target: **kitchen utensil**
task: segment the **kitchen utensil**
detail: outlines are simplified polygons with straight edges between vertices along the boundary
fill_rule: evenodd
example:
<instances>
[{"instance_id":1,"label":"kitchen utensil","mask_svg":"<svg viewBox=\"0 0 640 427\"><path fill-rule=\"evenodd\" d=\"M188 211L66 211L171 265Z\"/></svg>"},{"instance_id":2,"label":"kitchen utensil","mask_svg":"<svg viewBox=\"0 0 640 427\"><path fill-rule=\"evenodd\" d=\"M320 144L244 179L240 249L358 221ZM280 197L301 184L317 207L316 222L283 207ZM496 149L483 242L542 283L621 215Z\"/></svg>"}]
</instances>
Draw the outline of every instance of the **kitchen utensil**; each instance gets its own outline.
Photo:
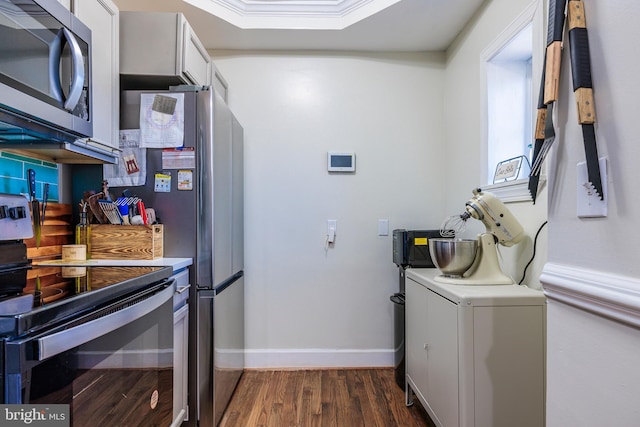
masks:
<instances>
[{"instance_id":1,"label":"kitchen utensil","mask_svg":"<svg viewBox=\"0 0 640 427\"><path fill-rule=\"evenodd\" d=\"M111 224L118 225L122 225L123 219L118 209L117 205L110 201L99 199L98 202L100 208L107 219Z\"/></svg>"},{"instance_id":2,"label":"kitchen utensil","mask_svg":"<svg viewBox=\"0 0 640 427\"><path fill-rule=\"evenodd\" d=\"M551 147L555 140L555 131L553 121L553 103L546 106L545 128L544 133L545 137L535 161L531 169L531 174L537 176L540 174L542 165ZM537 187L536 192L537 194Z\"/></svg>"},{"instance_id":3,"label":"kitchen utensil","mask_svg":"<svg viewBox=\"0 0 640 427\"><path fill-rule=\"evenodd\" d=\"M90 209L94 217L98 222L100 224L106 224L110 222L100 207L99 202L98 202L103 195L103 193L99 192L88 197L87 200Z\"/></svg>"},{"instance_id":4,"label":"kitchen utensil","mask_svg":"<svg viewBox=\"0 0 640 427\"><path fill-rule=\"evenodd\" d=\"M545 58L544 103L547 105L558 100L561 67L562 45L565 15L564 13L567 0L549 0L547 43Z\"/></svg>"},{"instance_id":5,"label":"kitchen utensil","mask_svg":"<svg viewBox=\"0 0 640 427\"><path fill-rule=\"evenodd\" d=\"M39 202L36 197L36 183L35 178L36 174L34 169L28 169L28 183L29 193L31 201L32 218L34 229L36 246L38 249L40 244L41 238L41 230L40 209Z\"/></svg>"},{"instance_id":6,"label":"kitchen utensil","mask_svg":"<svg viewBox=\"0 0 640 427\"><path fill-rule=\"evenodd\" d=\"M455 215L447 217L443 222L440 229L440 236L447 238L451 238L462 233L466 227L466 219L468 219L467 213L460 215Z\"/></svg>"},{"instance_id":7,"label":"kitchen utensil","mask_svg":"<svg viewBox=\"0 0 640 427\"><path fill-rule=\"evenodd\" d=\"M135 215L130 218L130 224L133 225L144 225L144 221L141 215Z\"/></svg>"},{"instance_id":8,"label":"kitchen utensil","mask_svg":"<svg viewBox=\"0 0 640 427\"><path fill-rule=\"evenodd\" d=\"M583 138L587 167L588 179L602 201L604 197L601 178L594 125L596 120L590 63L589 41L583 4L582 0L569 0L568 7L569 37L571 53L571 63L574 93L577 101L578 115L579 122L582 126Z\"/></svg>"},{"instance_id":9,"label":"kitchen utensil","mask_svg":"<svg viewBox=\"0 0 640 427\"><path fill-rule=\"evenodd\" d=\"M128 190L125 190L122 197L117 198L114 202L118 207L121 214L123 218L123 222L125 225L132 224L131 220L133 216L137 214L136 208L137 204L141 199L136 196L130 196ZM124 195L126 191L126 195Z\"/></svg>"},{"instance_id":10,"label":"kitchen utensil","mask_svg":"<svg viewBox=\"0 0 640 427\"><path fill-rule=\"evenodd\" d=\"M44 185L43 194L42 213L41 218L41 227L43 228L44 226L45 218L49 192L49 183L45 183Z\"/></svg>"},{"instance_id":11,"label":"kitchen utensil","mask_svg":"<svg viewBox=\"0 0 640 427\"><path fill-rule=\"evenodd\" d=\"M429 240L429 250L433 261L437 268L442 272L445 277L462 277L463 273L469 269L473 263L477 252L478 244L478 240L466 239L457 239L433 238Z\"/></svg>"},{"instance_id":12,"label":"kitchen utensil","mask_svg":"<svg viewBox=\"0 0 640 427\"><path fill-rule=\"evenodd\" d=\"M154 208L149 208L145 207L145 212L147 220L147 224L154 224L156 221L157 220L155 210Z\"/></svg>"},{"instance_id":13,"label":"kitchen utensil","mask_svg":"<svg viewBox=\"0 0 640 427\"><path fill-rule=\"evenodd\" d=\"M129 206L141 200L139 197L134 196L130 196L128 197L120 197L116 199L114 203L119 206Z\"/></svg>"},{"instance_id":14,"label":"kitchen utensil","mask_svg":"<svg viewBox=\"0 0 640 427\"><path fill-rule=\"evenodd\" d=\"M142 200L139 200L137 203L138 213L142 218L144 226L148 224L148 221L146 213L144 204Z\"/></svg>"},{"instance_id":15,"label":"kitchen utensil","mask_svg":"<svg viewBox=\"0 0 640 427\"><path fill-rule=\"evenodd\" d=\"M553 124L553 104L558 98L562 53L562 44L565 16L564 12L567 0L549 0L547 43L544 59L540 93L542 100L538 100L538 113L535 132L534 152L528 187L534 203L536 200L541 167L555 139L555 132Z\"/></svg>"},{"instance_id":16,"label":"kitchen utensil","mask_svg":"<svg viewBox=\"0 0 640 427\"><path fill-rule=\"evenodd\" d=\"M528 187L530 193L534 204L535 204L537 196L540 172L540 166L537 167L536 171L533 170L534 163L539 162L539 157L545 138L545 128L547 115L548 113L546 104L544 104L544 92L545 70L544 63L543 68L538 100L536 124L534 132L535 142L534 140L531 162L532 167L530 171ZM546 53L543 61L546 63Z\"/></svg>"}]
</instances>

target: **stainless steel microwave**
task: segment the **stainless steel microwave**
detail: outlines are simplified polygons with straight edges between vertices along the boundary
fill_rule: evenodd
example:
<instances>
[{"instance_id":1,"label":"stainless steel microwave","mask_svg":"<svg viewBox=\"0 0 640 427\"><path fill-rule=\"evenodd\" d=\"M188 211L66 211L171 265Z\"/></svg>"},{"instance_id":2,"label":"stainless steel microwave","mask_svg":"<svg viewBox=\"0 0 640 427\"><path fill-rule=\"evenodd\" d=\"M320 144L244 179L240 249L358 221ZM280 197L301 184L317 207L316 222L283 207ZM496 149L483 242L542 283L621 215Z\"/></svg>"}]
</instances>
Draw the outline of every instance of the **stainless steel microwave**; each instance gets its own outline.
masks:
<instances>
[{"instance_id":1,"label":"stainless steel microwave","mask_svg":"<svg viewBox=\"0 0 640 427\"><path fill-rule=\"evenodd\" d=\"M91 73L91 30L56 0L0 0L0 123L0 149L4 143L72 142L80 138L88 138L93 136Z\"/></svg>"}]
</instances>

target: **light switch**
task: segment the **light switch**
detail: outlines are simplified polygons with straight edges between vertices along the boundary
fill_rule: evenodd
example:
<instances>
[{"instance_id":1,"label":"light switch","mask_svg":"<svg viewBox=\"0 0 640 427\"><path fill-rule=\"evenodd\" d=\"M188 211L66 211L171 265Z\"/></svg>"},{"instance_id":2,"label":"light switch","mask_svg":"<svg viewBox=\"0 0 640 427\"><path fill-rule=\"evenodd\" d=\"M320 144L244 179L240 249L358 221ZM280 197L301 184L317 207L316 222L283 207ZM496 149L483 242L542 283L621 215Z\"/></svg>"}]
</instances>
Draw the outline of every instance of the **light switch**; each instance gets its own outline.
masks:
<instances>
[{"instance_id":1,"label":"light switch","mask_svg":"<svg viewBox=\"0 0 640 427\"><path fill-rule=\"evenodd\" d=\"M336 232L337 226L337 220L332 219L328 219L327 222L327 243L334 243L335 241Z\"/></svg>"},{"instance_id":2,"label":"light switch","mask_svg":"<svg viewBox=\"0 0 640 427\"><path fill-rule=\"evenodd\" d=\"M379 219L378 222L378 236L387 236L389 233L389 220L387 219Z\"/></svg>"}]
</instances>

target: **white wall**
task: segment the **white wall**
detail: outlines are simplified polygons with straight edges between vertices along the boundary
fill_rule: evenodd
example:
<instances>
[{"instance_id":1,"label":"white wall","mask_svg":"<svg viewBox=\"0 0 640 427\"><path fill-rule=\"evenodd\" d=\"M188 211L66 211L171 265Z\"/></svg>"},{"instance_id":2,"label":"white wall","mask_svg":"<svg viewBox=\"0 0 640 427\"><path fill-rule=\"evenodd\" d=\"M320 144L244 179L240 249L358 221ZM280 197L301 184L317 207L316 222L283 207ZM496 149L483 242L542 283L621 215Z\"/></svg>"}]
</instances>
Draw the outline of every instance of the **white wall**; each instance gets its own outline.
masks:
<instances>
[{"instance_id":1,"label":"white wall","mask_svg":"<svg viewBox=\"0 0 640 427\"><path fill-rule=\"evenodd\" d=\"M444 54L388 54L212 51L215 63L229 84L229 104L245 128L245 233L247 365L251 367L336 366L389 366L393 364L393 308L388 296L397 291L397 270L392 261L392 236L377 236L377 219L388 219L392 228L439 228L443 215L443 110ZM357 171L351 175L327 174L325 153L330 150L356 151ZM336 245L325 251L326 219L337 219Z\"/></svg>"},{"instance_id":2,"label":"white wall","mask_svg":"<svg viewBox=\"0 0 640 427\"><path fill-rule=\"evenodd\" d=\"M637 142L636 104L638 59L634 53L639 33L633 20L640 15L640 3L633 0L584 0L589 34L597 120L596 130L599 153L609 159L608 194L608 218L581 219L576 216L576 164L584 160L581 130L577 123L575 103L571 83L569 49L564 49L560 99L557 104L558 124L557 137L547 171L549 182L544 193L547 203L509 205L524 223L530 237L548 209L548 250L541 280L549 297L547 351L547 427L584 426L637 426L640 418L637 399L640 394L640 370L637 365L640 347L640 266L636 241L639 236L636 214L640 209L640 200L635 194L634 184L638 176L637 162L640 157L640 146ZM494 0L488 3L448 52L446 75L445 105L447 157L460 161L459 171L450 174L446 206L452 210L464 197L471 182L478 179L480 168L471 152L478 153L478 133L481 128L478 94L479 76L477 64L480 53L519 12L527 7L528 1Z\"/></svg>"},{"instance_id":3,"label":"white wall","mask_svg":"<svg viewBox=\"0 0 640 427\"><path fill-rule=\"evenodd\" d=\"M446 158L450 165L447 169L445 195L445 204L448 216L461 212L471 195L471 190L485 182L482 176L484 158L486 151L482 146L482 134L487 128L481 121L487 106L481 91L485 77L482 73L481 58L485 50L497 40L503 38L502 33L530 7L535 11L533 31L535 37L541 37L544 31L543 6L541 0L494 0L485 4L447 52L447 62L445 78L445 107ZM507 207L523 225L527 236L522 242L510 248L499 247L503 270L518 282L523 278L525 267L533 255L534 236L547 218L547 186L542 186L535 205L530 202L509 203ZM538 279L546 258L546 243L547 229L543 228L537 243L535 259L527 271L524 283L533 288L542 289ZM465 237L473 238L477 233L485 231L481 223L469 220ZM539 83L542 51L535 51L533 59L534 81Z\"/></svg>"},{"instance_id":4,"label":"white wall","mask_svg":"<svg viewBox=\"0 0 640 427\"><path fill-rule=\"evenodd\" d=\"M549 304L548 318L548 427L557 427L571 425L590 426L613 425L617 427L637 426L640 419L637 399L640 394L640 369L637 364L640 351L640 270L637 243L640 233L637 220L640 203L635 185L638 179L638 160L640 156L637 128L637 78L638 70L637 41L640 34L636 22L640 12L640 3L634 0L584 0L589 37L597 122L596 127L599 155L608 157L608 214L606 218L582 219L576 218L576 164L585 160L581 131L577 121L571 85L569 49L564 50L559 117L560 129L549 200L549 265L545 266L544 283L555 298L561 298L581 308L574 308L554 300ZM608 320L593 312L603 313L616 320Z\"/></svg>"},{"instance_id":5,"label":"white wall","mask_svg":"<svg viewBox=\"0 0 640 427\"><path fill-rule=\"evenodd\" d=\"M492 0L486 4L447 53L447 60L427 55L374 56L284 53L273 54L214 52L214 58L231 86L230 102L240 119L247 124L247 229L248 341L250 366L278 365L269 356L285 353L284 367L315 362L318 355L334 349L335 365L373 364L391 356L391 308L387 296L395 290L395 273L390 260L390 239L375 236L377 218L389 218L393 226L415 227L437 222L445 214L457 212L481 178L481 149L480 54L530 3L526 0ZM531 238L548 213L548 233L542 232L540 252L530 285L534 286L545 262L542 280L550 298L548 314L547 381L547 426L637 426L640 373L638 366L640 310L640 268L636 247L640 199L633 194L640 148L636 140L635 96L638 61L633 53L638 34L634 20L640 13L640 4L633 0L587 0L585 4L589 29L596 103L598 148L610 160L608 218L585 220L576 217L576 163L585 159L571 89L568 50L564 52L561 96L558 105L558 135L548 167L548 183L535 206L528 203L510 204ZM358 172L352 177L327 176L323 156L328 149L354 149L358 154ZM322 249L326 218L338 218L338 241L326 254ZM508 252L505 259L517 271L529 257ZM314 99L313 104L296 97L299 82ZM295 159L301 163L291 169L281 169L281 161ZM399 191L402 183L412 186L412 190ZM274 153L286 153L280 160ZM444 139L447 144L430 143Z\"/></svg>"}]
</instances>

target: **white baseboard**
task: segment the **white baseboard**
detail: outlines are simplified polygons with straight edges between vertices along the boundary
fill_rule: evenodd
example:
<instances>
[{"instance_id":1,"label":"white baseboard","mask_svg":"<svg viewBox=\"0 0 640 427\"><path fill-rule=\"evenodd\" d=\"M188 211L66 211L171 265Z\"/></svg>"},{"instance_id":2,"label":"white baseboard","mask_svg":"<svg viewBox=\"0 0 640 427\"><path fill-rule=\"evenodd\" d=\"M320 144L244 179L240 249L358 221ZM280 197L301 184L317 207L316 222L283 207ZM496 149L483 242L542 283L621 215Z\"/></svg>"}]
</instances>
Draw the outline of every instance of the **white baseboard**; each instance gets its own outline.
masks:
<instances>
[{"instance_id":1,"label":"white baseboard","mask_svg":"<svg viewBox=\"0 0 640 427\"><path fill-rule=\"evenodd\" d=\"M616 275L605 272L551 263L547 263L544 267L540 279L547 297L611 319L635 326L640 326L640 279Z\"/></svg>"},{"instance_id":2,"label":"white baseboard","mask_svg":"<svg viewBox=\"0 0 640 427\"><path fill-rule=\"evenodd\" d=\"M247 349L245 355L245 368L252 369L328 368L381 367L394 367L394 349L386 349L357 350L353 349L342 350L335 349Z\"/></svg>"}]
</instances>

